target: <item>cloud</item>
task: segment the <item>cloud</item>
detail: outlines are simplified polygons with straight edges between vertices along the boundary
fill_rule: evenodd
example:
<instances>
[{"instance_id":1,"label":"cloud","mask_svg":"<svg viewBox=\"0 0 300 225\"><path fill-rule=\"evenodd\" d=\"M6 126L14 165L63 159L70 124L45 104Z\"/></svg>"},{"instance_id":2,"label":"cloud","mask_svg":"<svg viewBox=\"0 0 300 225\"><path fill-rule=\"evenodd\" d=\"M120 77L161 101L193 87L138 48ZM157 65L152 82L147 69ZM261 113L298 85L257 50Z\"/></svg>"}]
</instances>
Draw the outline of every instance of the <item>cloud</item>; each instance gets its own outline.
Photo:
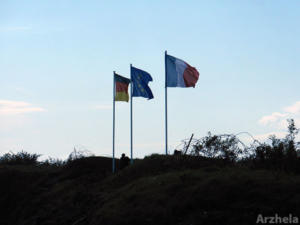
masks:
<instances>
[{"instance_id":1,"label":"cloud","mask_svg":"<svg viewBox=\"0 0 300 225\"><path fill-rule=\"evenodd\" d=\"M110 110L114 107L113 106L112 104L101 104L103 105L98 105L94 106L94 109L103 110Z\"/></svg>"},{"instance_id":2,"label":"cloud","mask_svg":"<svg viewBox=\"0 0 300 225\"><path fill-rule=\"evenodd\" d=\"M110 104L100 104L92 106L93 109L100 110L111 110L113 109L113 105L112 103ZM120 104L116 104L115 106L116 108L120 108L123 106Z\"/></svg>"},{"instance_id":3,"label":"cloud","mask_svg":"<svg viewBox=\"0 0 300 225\"><path fill-rule=\"evenodd\" d=\"M282 132L278 131L276 132L272 132L256 135L254 135L254 139L259 140L257 141L263 142L267 140L270 136L274 135L278 138L283 138L285 137L287 133L286 132Z\"/></svg>"},{"instance_id":4,"label":"cloud","mask_svg":"<svg viewBox=\"0 0 300 225\"><path fill-rule=\"evenodd\" d=\"M32 28L28 26L9 26L7 27L0 27L0 31L3 32L11 32L24 31L31 30Z\"/></svg>"},{"instance_id":5,"label":"cloud","mask_svg":"<svg viewBox=\"0 0 300 225\"><path fill-rule=\"evenodd\" d=\"M278 121L287 116L287 114L277 112L273 112L271 115L263 116L259 121L259 123L263 125L267 125Z\"/></svg>"},{"instance_id":6,"label":"cloud","mask_svg":"<svg viewBox=\"0 0 300 225\"><path fill-rule=\"evenodd\" d=\"M292 114L298 114L300 111L300 101L297 102L290 106L284 108L284 112L285 111Z\"/></svg>"},{"instance_id":7,"label":"cloud","mask_svg":"<svg viewBox=\"0 0 300 225\"><path fill-rule=\"evenodd\" d=\"M42 112L46 110L40 107L32 106L32 104L25 102L19 101L1 100L0 101L0 115L12 115L29 113L38 112Z\"/></svg>"},{"instance_id":8,"label":"cloud","mask_svg":"<svg viewBox=\"0 0 300 225\"><path fill-rule=\"evenodd\" d=\"M297 127L298 126L300 125L300 101L298 101L293 104L289 106L285 107L280 111L282 112L274 112L269 115L264 116L260 119L259 119L258 123L265 126L272 126L282 130L282 129L286 129L288 125L287 120L288 119L293 118Z\"/></svg>"}]
</instances>

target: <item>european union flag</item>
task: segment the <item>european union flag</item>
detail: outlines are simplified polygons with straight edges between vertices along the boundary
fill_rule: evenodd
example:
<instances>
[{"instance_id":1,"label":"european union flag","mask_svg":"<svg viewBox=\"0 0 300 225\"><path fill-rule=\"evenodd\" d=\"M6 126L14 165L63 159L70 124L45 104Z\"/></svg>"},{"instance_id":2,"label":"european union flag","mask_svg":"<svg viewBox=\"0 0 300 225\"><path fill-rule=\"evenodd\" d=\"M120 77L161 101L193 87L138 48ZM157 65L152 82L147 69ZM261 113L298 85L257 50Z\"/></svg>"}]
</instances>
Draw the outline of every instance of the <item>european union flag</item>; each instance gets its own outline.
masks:
<instances>
[{"instance_id":1,"label":"european union flag","mask_svg":"<svg viewBox=\"0 0 300 225\"><path fill-rule=\"evenodd\" d=\"M132 97L144 97L149 99L147 100L154 98L151 90L148 85L149 82L153 80L150 74L144 71L134 67L131 67L131 76L132 86L133 90Z\"/></svg>"}]
</instances>

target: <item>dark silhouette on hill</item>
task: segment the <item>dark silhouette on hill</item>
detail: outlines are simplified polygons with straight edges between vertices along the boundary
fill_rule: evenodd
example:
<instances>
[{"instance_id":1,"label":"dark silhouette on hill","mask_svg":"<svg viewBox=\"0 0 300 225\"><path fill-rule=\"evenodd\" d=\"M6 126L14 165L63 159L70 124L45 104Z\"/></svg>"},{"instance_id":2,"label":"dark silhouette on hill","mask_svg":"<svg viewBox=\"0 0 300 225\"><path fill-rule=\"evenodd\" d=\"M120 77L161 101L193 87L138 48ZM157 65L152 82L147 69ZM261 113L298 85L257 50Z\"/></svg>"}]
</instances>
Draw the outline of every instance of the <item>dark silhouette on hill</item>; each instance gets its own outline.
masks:
<instances>
[{"instance_id":1,"label":"dark silhouette on hill","mask_svg":"<svg viewBox=\"0 0 300 225\"><path fill-rule=\"evenodd\" d=\"M127 157L123 152L119 162L120 166L120 169L123 169L127 167L128 166L129 166L130 161L129 157Z\"/></svg>"}]
</instances>

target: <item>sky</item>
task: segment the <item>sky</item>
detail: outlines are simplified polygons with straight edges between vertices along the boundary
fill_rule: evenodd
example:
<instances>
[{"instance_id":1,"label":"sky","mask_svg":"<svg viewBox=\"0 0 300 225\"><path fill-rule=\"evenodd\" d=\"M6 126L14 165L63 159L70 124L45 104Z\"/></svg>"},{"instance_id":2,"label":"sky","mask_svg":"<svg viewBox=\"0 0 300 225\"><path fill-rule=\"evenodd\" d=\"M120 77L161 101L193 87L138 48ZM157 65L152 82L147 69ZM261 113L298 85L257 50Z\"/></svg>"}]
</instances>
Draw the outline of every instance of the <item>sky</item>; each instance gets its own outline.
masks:
<instances>
[{"instance_id":1,"label":"sky","mask_svg":"<svg viewBox=\"0 0 300 225\"><path fill-rule=\"evenodd\" d=\"M129 78L130 62L134 66L150 73L154 80L149 84L155 99L133 98L133 125L134 157L140 158L153 153L164 153L164 81L164 51L187 62L201 72L196 88L168 88L169 151L172 152L185 139L194 133L195 138L202 138L209 131L215 134L249 132L257 139L264 140L272 133L282 138L286 133L286 119L293 118L300 127L300 50L300 16L299 12L300 2L296 0L284 1L275 0L231 1L181 1L177 0L127 1L73 1L63 0L28 1L2 0L0 4L0 155L10 151L17 152L22 150L43 155L42 157L66 158L74 148L85 150L101 156L112 156L112 103L113 71ZM116 156L130 152L130 104L125 102L116 102ZM248 137L240 137L246 141Z\"/></svg>"}]
</instances>

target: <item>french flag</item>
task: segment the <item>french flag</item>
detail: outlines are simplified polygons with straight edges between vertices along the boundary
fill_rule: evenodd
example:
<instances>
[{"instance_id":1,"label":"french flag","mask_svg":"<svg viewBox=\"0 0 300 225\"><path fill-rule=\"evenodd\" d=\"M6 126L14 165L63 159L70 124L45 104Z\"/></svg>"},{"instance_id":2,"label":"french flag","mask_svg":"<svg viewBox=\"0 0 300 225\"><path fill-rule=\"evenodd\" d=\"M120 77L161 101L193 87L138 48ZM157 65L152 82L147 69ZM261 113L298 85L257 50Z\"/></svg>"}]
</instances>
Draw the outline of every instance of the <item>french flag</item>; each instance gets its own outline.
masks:
<instances>
[{"instance_id":1,"label":"french flag","mask_svg":"<svg viewBox=\"0 0 300 225\"><path fill-rule=\"evenodd\" d=\"M191 66L187 63L182 60L167 54L165 55L166 71L166 87L194 87L198 80L199 76L199 72L195 68Z\"/></svg>"}]
</instances>

